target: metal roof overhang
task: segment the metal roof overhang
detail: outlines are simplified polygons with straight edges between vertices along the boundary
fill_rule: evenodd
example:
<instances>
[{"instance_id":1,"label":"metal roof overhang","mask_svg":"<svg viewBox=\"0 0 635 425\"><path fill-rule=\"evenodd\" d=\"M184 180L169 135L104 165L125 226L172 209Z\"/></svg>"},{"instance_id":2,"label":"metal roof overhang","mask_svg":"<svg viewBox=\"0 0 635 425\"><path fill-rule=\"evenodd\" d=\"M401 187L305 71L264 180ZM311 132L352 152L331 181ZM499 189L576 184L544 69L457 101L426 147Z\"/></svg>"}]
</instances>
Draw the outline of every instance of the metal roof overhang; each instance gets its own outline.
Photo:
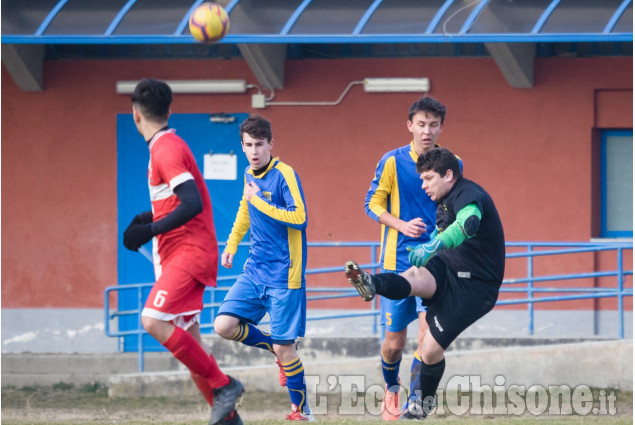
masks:
<instances>
[{"instance_id":1,"label":"metal roof overhang","mask_svg":"<svg viewBox=\"0 0 635 425\"><path fill-rule=\"evenodd\" d=\"M218 43L237 44L263 88L282 88L284 83L283 70L286 44L441 43L484 43L510 84L515 87L533 87L533 64L536 43L589 42L633 42L632 0L319 0L217 0L228 12L231 24L230 33ZM38 58L43 58L43 45L55 44L188 44L197 43L189 33L188 16L204 0L2 0L2 60L15 78L15 72L31 72L31 79L38 80ZM41 82L35 82L34 89L41 90Z\"/></svg>"}]
</instances>

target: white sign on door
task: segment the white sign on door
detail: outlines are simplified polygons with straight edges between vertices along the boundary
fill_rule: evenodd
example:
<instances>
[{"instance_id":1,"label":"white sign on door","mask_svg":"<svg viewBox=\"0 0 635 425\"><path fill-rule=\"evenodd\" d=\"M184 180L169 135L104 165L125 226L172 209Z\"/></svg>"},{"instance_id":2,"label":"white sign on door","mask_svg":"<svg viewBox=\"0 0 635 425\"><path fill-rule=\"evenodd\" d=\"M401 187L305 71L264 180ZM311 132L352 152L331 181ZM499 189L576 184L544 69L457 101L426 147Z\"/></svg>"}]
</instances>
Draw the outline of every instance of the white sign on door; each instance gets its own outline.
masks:
<instances>
[{"instance_id":1,"label":"white sign on door","mask_svg":"<svg viewBox=\"0 0 635 425\"><path fill-rule=\"evenodd\" d=\"M208 180L237 180L237 156L233 154L204 154L204 178Z\"/></svg>"}]
</instances>

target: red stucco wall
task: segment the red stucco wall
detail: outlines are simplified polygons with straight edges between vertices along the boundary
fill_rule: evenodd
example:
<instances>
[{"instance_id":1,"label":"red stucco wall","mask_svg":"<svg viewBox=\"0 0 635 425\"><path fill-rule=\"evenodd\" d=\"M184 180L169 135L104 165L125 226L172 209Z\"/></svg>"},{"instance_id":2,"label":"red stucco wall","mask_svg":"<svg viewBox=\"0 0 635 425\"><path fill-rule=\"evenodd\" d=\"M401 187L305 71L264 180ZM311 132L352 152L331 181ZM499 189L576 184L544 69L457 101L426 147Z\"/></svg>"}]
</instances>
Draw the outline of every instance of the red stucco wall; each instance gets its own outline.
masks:
<instances>
[{"instance_id":1,"label":"red stucco wall","mask_svg":"<svg viewBox=\"0 0 635 425\"><path fill-rule=\"evenodd\" d=\"M133 80L148 76L164 79L238 78L257 83L244 61L196 60L101 60L83 61L61 60L44 62L45 90L37 93L21 93L3 66L2 70L2 304L3 308L52 307L101 307L104 287L116 284L117 262L116 177L116 114L130 112L129 97L114 93L117 80ZM492 194L501 214L508 240L587 241L593 236L591 164L597 160L592 149L593 128L598 119L598 89L622 92L619 108L602 96L601 122L632 129L632 103L622 101L626 97L632 99L632 58L536 59L534 89L511 88L491 58L316 60L286 61L285 89L276 92L276 101L334 101L349 83L368 77L426 76L431 79L431 94L448 106L448 115L440 142L463 157L466 175L482 185ZM302 179L310 214L309 241L377 240L380 228L364 214L363 201L379 157L388 150L408 143L407 111L417 94L368 94L356 85L337 107L271 106L263 110L252 110L249 95L176 95L172 112L185 113L224 112L259 112L274 122L275 154L296 168ZM309 260L309 267L338 265L351 256L365 262L368 250L331 252L316 248ZM525 266L509 263L508 276L524 274ZM563 266L556 259L542 266L548 272ZM593 258L571 261L593 269ZM576 306L592 309L591 301ZM333 276L330 281L341 282L341 277Z\"/></svg>"}]
</instances>

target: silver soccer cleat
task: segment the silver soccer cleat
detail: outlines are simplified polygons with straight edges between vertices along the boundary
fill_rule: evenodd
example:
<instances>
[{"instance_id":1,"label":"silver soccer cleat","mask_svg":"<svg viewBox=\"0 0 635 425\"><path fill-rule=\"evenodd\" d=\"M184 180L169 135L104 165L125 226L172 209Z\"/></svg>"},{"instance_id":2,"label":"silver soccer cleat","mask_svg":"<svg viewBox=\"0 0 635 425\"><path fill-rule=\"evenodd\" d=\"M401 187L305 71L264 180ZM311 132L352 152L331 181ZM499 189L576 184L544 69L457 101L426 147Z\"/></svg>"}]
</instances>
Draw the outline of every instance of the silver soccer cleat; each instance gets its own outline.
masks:
<instances>
[{"instance_id":1,"label":"silver soccer cleat","mask_svg":"<svg viewBox=\"0 0 635 425\"><path fill-rule=\"evenodd\" d=\"M358 264L353 261L348 261L345 266L345 273L349 281L357 290L363 300L370 301L374 298L376 293L374 284L371 275L359 268Z\"/></svg>"}]
</instances>

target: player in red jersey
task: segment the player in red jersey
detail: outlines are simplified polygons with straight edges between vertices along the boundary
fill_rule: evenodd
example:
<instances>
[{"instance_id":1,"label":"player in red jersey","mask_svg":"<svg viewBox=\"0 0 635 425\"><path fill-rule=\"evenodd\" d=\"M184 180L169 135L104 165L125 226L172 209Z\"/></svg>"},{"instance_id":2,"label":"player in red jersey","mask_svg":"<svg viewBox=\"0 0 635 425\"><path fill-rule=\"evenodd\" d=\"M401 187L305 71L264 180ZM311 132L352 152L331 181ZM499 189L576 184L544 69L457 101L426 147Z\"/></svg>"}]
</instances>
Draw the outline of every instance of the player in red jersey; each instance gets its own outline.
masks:
<instances>
[{"instance_id":1,"label":"player in red jersey","mask_svg":"<svg viewBox=\"0 0 635 425\"><path fill-rule=\"evenodd\" d=\"M209 424L237 425L243 423L234 408L237 398L243 393L243 385L237 380L224 374L207 348L202 342L198 323L203 304L203 293L206 286L216 286L218 259L218 249L213 220L211 200L204 180L189 147L168 125L172 95L170 87L164 82L152 79L143 79L137 85L131 97L135 125L148 144L150 155L148 178L152 210L136 215L124 233L124 246L133 252L152 239L156 281L142 310L142 323L146 331L156 339L189 369L194 382L212 408Z\"/></svg>"}]
</instances>

